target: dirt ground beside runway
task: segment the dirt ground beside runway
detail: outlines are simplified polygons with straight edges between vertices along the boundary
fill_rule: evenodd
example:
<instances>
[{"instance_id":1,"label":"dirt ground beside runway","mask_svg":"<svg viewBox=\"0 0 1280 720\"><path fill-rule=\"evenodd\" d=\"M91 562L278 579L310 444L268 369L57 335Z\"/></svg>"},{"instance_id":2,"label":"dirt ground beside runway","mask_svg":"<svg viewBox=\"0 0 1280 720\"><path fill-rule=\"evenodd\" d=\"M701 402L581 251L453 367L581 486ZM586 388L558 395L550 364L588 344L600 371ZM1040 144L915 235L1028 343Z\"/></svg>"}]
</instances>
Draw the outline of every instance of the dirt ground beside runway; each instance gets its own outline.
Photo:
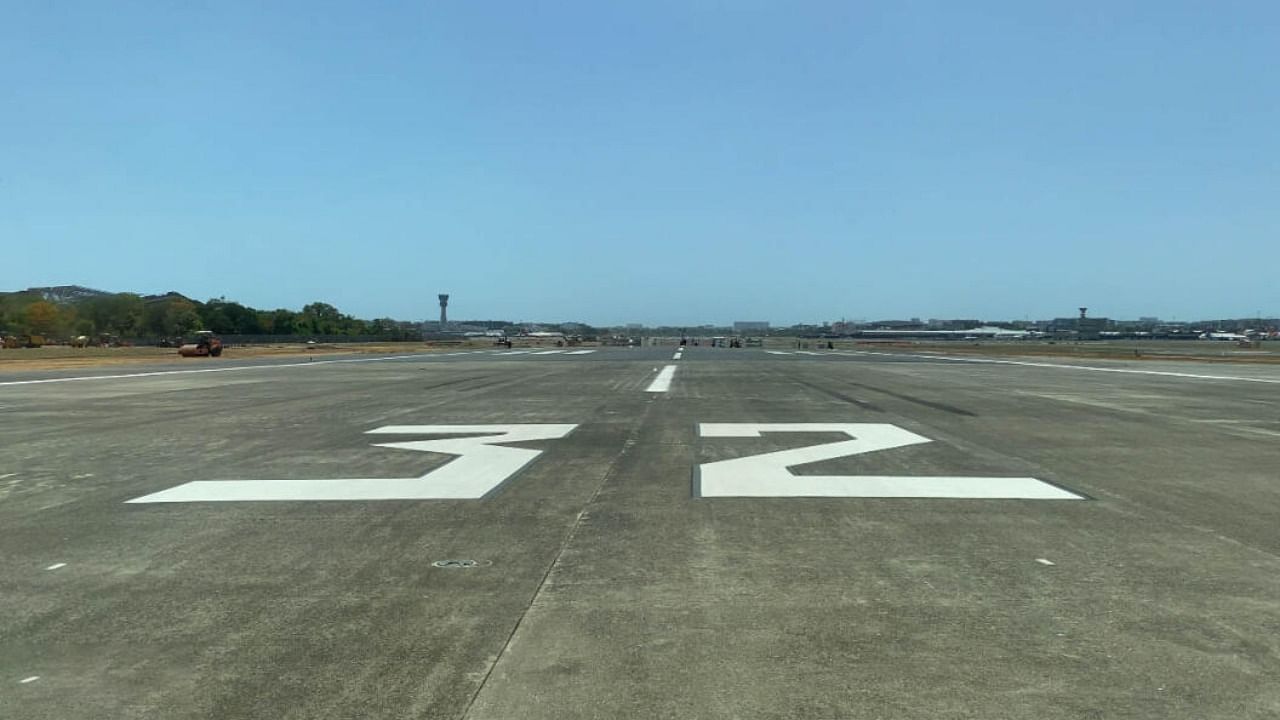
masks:
<instances>
[{"instance_id":1,"label":"dirt ground beside runway","mask_svg":"<svg viewBox=\"0 0 1280 720\"><path fill-rule=\"evenodd\" d=\"M1181 341L1165 343L1153 342L1114 342L1055 344L1031 342L927 343L862 341L856 344L864 348L896 348L952 354L992 357L1068 358L1093 360L1152 361L1176 361L1259 364L1280 364L1280 343L1264 343L1260 349L1240 349L1233 344Z\"/></svg>"},{"instance_id":2,"label":"dirt ground beside runway","mask_svg":"<svg viewBox=\"0 0 1280 720\"><path fill-rule=\"evenodd\" d=\"M43 370L84 368L123 365L181 359L191 363L216 363L222 358L180 358L176 348L145 347L93 348L75 348L64 346L49 346L40 348L0 349L0 370ZM360 353L397 353L438 351L445 348L424 347L417 343L388 343L384 344L327 344L310 346L303 344L244 346L228 346L224 351L223 358L238 358L306 356Z\"/></svg>"},{"instance_id":3,"label":"dirt ground beside runway","mask_svg":"<svg viewBox=\"0 0 1280 720\"><path fill-rule=\"evenodd\" d=\"M1280 342L1264 342L1257 348L1241 348L1232 343L1200 341L1091 341L1074 343L1039 341L936 341L845 339L833 339L834 349L864 349L921 351L969 356L1003 358L1007 357L1057 359L1108 360L1141 362L1152 361L1177 361L1245 364L1280 364ZM827 339L814 338L772 337L765 340L765 348L785 350L826 348Z\"/></svg>"},{"instance_id":4,"label":"dirt ground beside runway","mask_svg":"<svg viewBox=\"0 0 1280 720\"><path fill-rule=\"evenodd\" d=\"M230 345L226 346L222 358L180 358L176 348L159 347L75 348L67 346L48 346L40 348L0 349L0 371L54 370L119 366L170 360L195 365L199 363L217 363L224 359L274 358L355 354L395 354L432 353L462 350L489 349L494 347L492 340L444 344L425 344L417 342L357 343ZM512 347L554 347L554 343L516 343Z\"/></svg>"}]
</instances>

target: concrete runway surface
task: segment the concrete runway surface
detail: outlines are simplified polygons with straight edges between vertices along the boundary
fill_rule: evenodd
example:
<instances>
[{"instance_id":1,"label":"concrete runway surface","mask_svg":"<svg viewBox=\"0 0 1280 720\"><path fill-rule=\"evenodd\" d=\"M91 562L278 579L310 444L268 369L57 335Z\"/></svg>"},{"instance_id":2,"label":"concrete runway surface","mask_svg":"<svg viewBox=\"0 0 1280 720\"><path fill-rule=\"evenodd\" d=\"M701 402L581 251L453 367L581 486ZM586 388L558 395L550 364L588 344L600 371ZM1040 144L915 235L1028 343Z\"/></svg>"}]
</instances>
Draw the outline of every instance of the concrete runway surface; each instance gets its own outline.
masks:
<instances>
[{"instance_id":1,"label":"concrete runway surface","mask_svg":"<svg viewBox=\"0 0 1280 720\"><path fill-rule=\"evenodd\" d=\"M942 358L925 353L809 352L669 347L581 352L478 352L314 363L201 361L94 371L0 375L0 718L32 720L79 718L1036 718L1280 718L1280 369L1187 363L998 362Z\"/></svg>"}]
</instances>

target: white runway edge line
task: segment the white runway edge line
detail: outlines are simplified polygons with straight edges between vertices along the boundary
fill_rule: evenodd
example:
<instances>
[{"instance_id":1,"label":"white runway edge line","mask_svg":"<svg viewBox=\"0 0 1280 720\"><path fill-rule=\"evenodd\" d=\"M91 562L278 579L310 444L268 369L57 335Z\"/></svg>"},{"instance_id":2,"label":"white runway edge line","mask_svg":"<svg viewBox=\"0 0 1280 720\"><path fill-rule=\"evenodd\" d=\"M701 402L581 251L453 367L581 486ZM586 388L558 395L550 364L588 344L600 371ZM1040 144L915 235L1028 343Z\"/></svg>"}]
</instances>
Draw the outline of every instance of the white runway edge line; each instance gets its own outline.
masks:
<instances>
[{"instance_id":1,"label":"white runway edge line","mask_svg":"<svg viewBox=\"0 0 1280 720\"><path fill-rule=\"evenodd\" d=\"M225 367L161 371L92 376L81 376L0 382L0 387L118 379L193 374L303 367L312 367L333 364L374 362L410 359L431 359L436 356L425 354L415 354L411 355L391 356L369 358L357 358L260 365L249 365Z\"/></svg>"},{"instance_id":2,"label":"white runway edge line","mask_svg":"<svg viewBox=\"0 0 1280 720\"><path fill-rule=\"evenodd\" d=\"M669 391L677 366L675 365L668 365L663 368L652 382L646 389L646 392L656 393Z\"/></svg>"},{"instance_id":3,"label":"white runway edge line","mask_svg":"<svg viewBox=\"0 0 1280 720\"><path fill-rule=\"evenodd\" d=\"M864 352L863 354L897 357L905 356L925 359L986 364L997 364L1112 373L1131 374L1196 379L1280 384L1280 379L1213 375L1151 370L1143 370L1124 368L1113 368L1055 363L1047 363L979 358L965 358L936 354L883 353L875 352Z\"/></svg>"}]
</instances>

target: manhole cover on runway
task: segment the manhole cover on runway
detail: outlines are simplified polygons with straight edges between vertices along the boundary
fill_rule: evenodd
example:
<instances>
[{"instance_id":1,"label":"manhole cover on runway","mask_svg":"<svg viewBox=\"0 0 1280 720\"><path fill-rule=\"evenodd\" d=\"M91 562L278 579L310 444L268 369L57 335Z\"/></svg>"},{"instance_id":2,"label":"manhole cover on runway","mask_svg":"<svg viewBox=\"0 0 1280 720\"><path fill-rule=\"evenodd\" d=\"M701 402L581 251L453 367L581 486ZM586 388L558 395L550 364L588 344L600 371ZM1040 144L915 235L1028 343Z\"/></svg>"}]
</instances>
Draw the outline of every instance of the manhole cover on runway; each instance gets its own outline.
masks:
<instances>
[{"instance_id":1,"label":"manhole cover on runway","mask_svg":"<svg viewBox=\"0 0 1280 720\"><path fill-rule=\"evenodd\" d=\"M476 560L466 559L445 559L432 562L433 567L446 568L472 568L487 564Z\"/></svg>"}]
</instances>

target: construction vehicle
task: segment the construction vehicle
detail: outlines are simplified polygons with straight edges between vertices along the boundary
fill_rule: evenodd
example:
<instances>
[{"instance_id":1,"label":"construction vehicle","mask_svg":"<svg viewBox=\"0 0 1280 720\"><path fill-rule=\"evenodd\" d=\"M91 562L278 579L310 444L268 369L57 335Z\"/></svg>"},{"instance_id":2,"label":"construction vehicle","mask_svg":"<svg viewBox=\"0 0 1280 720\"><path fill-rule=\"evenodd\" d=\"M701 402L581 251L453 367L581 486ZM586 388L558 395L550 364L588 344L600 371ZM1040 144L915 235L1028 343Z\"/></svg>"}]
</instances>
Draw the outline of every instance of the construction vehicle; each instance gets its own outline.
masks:
<instances>
[{"instance_id":1,"label":"construction vehicle","mask_svg":"<svg viewBox=\"0 0 1280 720\"><path fill-rule=\"evenodd\" d=\"M223 346L221 339L214 335L213 331L198 331L192 341L182 344L177 351L183 357L217 357L222 354Z\"/></svg>"}]
</instances>

